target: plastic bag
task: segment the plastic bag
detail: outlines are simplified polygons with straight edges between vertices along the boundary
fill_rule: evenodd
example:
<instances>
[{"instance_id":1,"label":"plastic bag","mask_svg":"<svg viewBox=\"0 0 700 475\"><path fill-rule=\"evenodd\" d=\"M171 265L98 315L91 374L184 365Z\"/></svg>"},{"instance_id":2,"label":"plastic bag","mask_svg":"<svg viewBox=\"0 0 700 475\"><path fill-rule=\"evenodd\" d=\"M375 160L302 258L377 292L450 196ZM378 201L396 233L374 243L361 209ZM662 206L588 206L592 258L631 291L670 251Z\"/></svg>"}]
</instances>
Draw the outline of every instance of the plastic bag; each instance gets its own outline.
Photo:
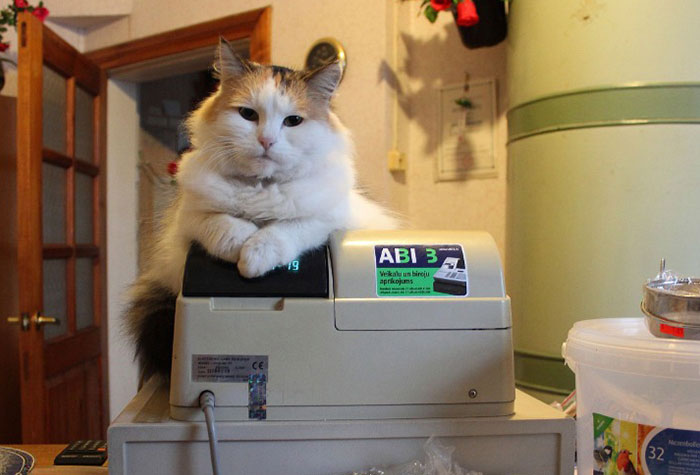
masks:
<instances>
[{"instance_id":1,"label":"plastic bag","mask_svg":"<svg viewBox=\"0 0 700 475\"><path fill-rule=\"evenodd\" d=\"M372 468L367 471L359 472L353 472L352 475L484 475L481 472L471 471L461 467L452 461L452 454L456 448L442 445L436 437L430 437L423 446L426 456L425 463L415 460L407 463L386 468Z\"/></svg>"}]
</instances>

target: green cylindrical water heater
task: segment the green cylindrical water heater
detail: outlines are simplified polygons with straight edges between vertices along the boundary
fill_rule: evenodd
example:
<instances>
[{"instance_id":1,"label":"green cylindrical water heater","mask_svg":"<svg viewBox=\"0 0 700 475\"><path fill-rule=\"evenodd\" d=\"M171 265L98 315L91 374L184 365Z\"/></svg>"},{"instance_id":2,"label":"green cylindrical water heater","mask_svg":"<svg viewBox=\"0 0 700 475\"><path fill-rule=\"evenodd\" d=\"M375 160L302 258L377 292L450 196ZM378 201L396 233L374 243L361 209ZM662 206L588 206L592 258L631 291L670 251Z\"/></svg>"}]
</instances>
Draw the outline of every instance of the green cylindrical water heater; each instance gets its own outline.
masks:
<instances>
[{"instance_id":1,"label":"green cylindrical water heater","mask_svg":"<svg viewBox=\"0 0 700 475\"><path fill-rule=\"evenodd\" d=\"M700 1L686 0L659 3L651 0L516 0L509 3L508 78L510 108L508 113L507 284L512 301L516 355L516 380L523 387L553 393L567 393L573 386L573 375L562 365L561 345L574 321L605 317L642 316L639 307L643 282L657 272L659 259L665 257L668 267L686 275L700 275L700 35L698 28Z\"/></svg>"}]
</instances>

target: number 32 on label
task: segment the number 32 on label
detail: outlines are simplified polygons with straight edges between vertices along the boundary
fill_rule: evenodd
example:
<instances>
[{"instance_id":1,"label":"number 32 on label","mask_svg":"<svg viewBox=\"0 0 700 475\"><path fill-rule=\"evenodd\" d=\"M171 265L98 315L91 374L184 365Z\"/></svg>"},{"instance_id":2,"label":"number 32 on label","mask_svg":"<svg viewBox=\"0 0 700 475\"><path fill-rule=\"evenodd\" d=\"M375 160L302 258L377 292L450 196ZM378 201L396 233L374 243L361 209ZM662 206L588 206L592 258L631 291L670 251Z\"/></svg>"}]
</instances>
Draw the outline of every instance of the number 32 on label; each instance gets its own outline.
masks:
<instances>
[{"instance_id":1,"label":"number 32 on label","mask_svg":"<svg viewBox=\"0 0 700 475\"><path fill-rule=\"evenodd\" d=\"M663 447L659 447L651 446L652 445L648 446L648 453L647 458L651 460L664 461L663 456L665 451Z\"/></svg>"}]
</instances>

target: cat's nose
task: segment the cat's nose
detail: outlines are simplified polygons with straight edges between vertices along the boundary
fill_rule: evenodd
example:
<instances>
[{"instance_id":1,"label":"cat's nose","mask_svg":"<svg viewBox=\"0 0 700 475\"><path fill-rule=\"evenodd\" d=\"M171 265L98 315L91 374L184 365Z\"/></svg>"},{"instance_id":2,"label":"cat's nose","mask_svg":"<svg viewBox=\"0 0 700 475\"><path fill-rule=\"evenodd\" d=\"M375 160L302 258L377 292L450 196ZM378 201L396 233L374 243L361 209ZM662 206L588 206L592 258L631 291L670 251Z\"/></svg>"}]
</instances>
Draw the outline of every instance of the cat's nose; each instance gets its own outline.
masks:
<instances>
[{"instance_id":1,"label":"cat's nose","mask_svg":"<svg viewBox=\"0 0 700 475\"><path fill-rule=\"evenodd\" d=\"M264 136L259 136L258 139L259 143L263 146L265 150L267 150L275 143L274 139Z\"/></svg>"}]
</instances>

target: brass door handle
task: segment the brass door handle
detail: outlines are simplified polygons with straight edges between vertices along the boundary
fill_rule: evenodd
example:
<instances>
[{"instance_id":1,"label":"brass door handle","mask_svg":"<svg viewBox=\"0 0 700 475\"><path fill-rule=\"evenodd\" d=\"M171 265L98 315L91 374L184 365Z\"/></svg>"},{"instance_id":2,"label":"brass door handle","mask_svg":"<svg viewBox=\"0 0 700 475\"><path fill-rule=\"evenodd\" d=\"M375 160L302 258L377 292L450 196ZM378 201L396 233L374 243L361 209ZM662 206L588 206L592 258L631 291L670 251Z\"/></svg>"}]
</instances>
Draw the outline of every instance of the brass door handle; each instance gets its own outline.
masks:
<instances>
[{"instance_id":1,"label":"brass door handle","mask_svg":"<svg viewBox=\"0 0 700 475\"><path fill-rule=\"evenodd\" d=\"M32 319L36 325L37 329L40 329L42 325L47 324L60 325L60 320L54 317L47 316L43 316L40 312L37 312Z\"/></svg>"},{"instance_id":2,"label":"brass door handle","mask_svg":"<svg viewBox=\"0 0 700 475\"><path fill-rule=\"evenodd\" d=\"M31 320L28 313L23 313L20 317L15 316L7 317L7 322L11 324L17 324L21 325L21 331L28 331L30 327Z\"/></svg>"},{"instance_id":3,"label":"brass door handle","mask_svg":"<svg viewBox=\"0 0 700 475\"><path fill-rule=\"evenodd\" d=\"M24 313L18 317L15 316L7 317L7 322L11 324L21 324L21 331L29 331L32 321L34 323L37 329L40 329L43 324L49 324L60 325L60 320L54 317L44 316L39 312L37 312L30 317L28 313Z\"/></svg>"}]
</instances>

